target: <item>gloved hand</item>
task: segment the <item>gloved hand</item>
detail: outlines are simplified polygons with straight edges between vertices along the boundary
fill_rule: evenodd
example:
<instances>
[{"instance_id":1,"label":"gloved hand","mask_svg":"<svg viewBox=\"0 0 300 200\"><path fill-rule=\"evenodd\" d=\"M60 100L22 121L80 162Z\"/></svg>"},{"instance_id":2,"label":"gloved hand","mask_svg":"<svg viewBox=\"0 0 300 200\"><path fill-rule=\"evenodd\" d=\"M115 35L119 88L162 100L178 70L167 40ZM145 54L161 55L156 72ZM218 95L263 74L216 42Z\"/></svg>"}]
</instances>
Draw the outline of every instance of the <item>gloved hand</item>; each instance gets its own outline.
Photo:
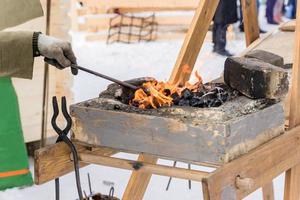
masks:
<instances>
[{"instance_id":1,"label":"gloved hand","mask_svg":"<svg viewBox=\"0 0 300 200\"><path fill-rule=\"evenodd\" d=\"M74 54L70 43L59 39L42 34L41 33L38 37L38 49L41 55L45 57L45 61L48 62L46 61L53 60L49 64L53 65L59 69L63 69L71 66L71 64L77 64L76 58ZM76 75L78 74L78 70L74 68L71 68L73 74Z\"/></svg>"}]
</instances>

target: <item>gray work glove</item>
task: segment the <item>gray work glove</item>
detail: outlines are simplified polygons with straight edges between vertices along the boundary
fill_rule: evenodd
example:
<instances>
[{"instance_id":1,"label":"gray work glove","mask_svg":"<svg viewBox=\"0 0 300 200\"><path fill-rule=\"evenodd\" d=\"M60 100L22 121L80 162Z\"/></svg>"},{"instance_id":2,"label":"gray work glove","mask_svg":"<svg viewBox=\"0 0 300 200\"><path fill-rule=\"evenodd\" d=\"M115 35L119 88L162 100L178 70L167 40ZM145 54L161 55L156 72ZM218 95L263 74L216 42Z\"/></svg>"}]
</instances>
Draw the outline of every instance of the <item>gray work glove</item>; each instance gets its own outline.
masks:
<instances>
[{"instance_id":1,"label":"gray work glove","mask_svg":"<svg viewBox=\"0 0 300 200\"><path fill-rule=\"evenodd\" d=\"M41 33L38 37L38 49L41 55L45 57L45 61L52 65L53 65L59 69L63 69L69 67L73 64L77 64L76 58L72 49L72 47L70 43L59 39L42 34ZM78 72L78 70L74 68L71 68L73 74L76 75Z\"/></svg>"}]
</instances>

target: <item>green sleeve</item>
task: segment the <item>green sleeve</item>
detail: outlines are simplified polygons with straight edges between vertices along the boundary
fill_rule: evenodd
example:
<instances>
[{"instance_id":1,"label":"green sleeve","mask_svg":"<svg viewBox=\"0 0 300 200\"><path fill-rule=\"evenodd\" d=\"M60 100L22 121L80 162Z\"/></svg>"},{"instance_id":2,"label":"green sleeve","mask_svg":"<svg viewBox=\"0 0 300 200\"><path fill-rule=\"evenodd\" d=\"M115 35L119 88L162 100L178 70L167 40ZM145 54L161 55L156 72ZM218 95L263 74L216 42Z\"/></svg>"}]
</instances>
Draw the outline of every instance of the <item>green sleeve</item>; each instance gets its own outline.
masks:
<instances>
[{"instance_id":1,"label":"green sleeve","mask_svg":"<svg viewBox=\"0 0 300 200\"><path fill-rule=\"evenodd\" d=\"M22 78L31 79L33 74L33 62L34 62L32 42L33 32L21 31L16 32L0 32L0 77L15 77Z\"/></svg>"}]
</instances>

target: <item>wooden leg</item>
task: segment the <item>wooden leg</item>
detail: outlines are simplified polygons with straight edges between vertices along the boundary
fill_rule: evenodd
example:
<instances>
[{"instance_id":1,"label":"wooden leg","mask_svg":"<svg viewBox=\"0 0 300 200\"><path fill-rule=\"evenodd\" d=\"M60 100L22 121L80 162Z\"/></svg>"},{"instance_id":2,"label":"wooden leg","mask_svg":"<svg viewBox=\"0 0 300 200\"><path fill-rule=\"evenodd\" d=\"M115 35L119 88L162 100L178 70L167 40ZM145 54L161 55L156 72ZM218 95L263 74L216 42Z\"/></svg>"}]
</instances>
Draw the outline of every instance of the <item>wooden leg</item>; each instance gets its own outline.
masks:
<instances>
[{"instance_id":1,"label":"wooden leg","mask_svg":"<svg viewBox=\"0 0 300 200\"><path fill-rule=\"evenodd\" d=\"M274 200L274 193L273 182L271 182L262 187L263 196L263 200Z\"/></svg>"},{"instance_id":2,"label":"wooden leg","mask_svg":"<svg viewBox=\"0 0 300 200\"><path fill-rule=\"evenodd\" d=\"M300 198L300 165L298 165L294 167L286 172L285 183L284 200L299 200Z\"/></svg>"},{"instance_id":3,"label":"wooden leg","mask_svg":"<svg viewBox=\"0 0 300 200\"><path fill-rule=\"evenodd\" d=\"M248 46L260 37L259 27L257 15L257 8L256 1L252 0L243 0L241 1L242 3L243 13L244 25L246 40L246 45Z\"/></svg>"},{"instance_id":4,"label":"wooden leg","mask_svg":"<svg viewBox=\"0 0 300 200\"><path fill-rule=\"evenodd\" d=\"M145 193L148 185L150 181L152 174L140 172L137 170L138 171L133 171L131 177L129 181L126 189L123 196L122 200L142 200ZM158 159L156 157L148 155L142 154L140 154L138 160L138 161L151 163L155 165Z\"/></svg>"},{"instance_id":5,"label":"wooden leg","mask_svg":"<svg viewBox=\"0 0 300 200\"><path fill-rule=\"evenodd\" d=\"M300 92L299 88L300 86L300 2L297 5L296 34L294 54L294 59L292 75L292 81L291 98L290 103L289 124L289 128L291 129L300 125L300 104L299 106ZM285 186L285 190L284 199L287 200L300 200L300 163L286 172Z\"/></svg>"},{"instance_id":6,"label":"wooden leg","mask_svg":"<svg viewBox=\"0 0 300 200\"><path fill-rule=\"evenodd\" d=\"M204 182L203 180L202 185L203 199L206 200L210 200L209 190L207 182Z\"/></svg>"}]
</instances>

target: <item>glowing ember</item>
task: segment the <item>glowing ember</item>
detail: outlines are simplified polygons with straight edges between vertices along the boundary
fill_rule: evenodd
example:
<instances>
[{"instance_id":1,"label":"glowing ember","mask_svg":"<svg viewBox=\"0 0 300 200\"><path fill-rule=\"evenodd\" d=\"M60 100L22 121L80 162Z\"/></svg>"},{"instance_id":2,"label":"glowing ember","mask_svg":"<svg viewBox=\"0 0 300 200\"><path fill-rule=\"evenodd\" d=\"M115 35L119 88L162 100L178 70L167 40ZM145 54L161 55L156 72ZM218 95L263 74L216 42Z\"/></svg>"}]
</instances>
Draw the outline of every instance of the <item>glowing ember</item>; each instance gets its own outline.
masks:
<instances>
[{"instance_id":1,"label":"glowing ember","mask_svg":"<svg viewBox=\"0 0 300 200\"><path fill-rule=\"evenodd\" d=\"M130 101L130 105L132 105L140 108L143 109L155 108L156 109L160 107L167 106L172 106L174 103L174 98L181 97L185 91L189 91L192 93L196 93L201 91L203 86L203 84L201 76L196 72L196 76L198 80L195 84L191 84L187 82L184 87L180 87L176 84L171 84L167 82L164 82L152 81L144 83L142 86L143 89L140 89L135 92L134 98Z\"/></svg>"}]
</instances>

